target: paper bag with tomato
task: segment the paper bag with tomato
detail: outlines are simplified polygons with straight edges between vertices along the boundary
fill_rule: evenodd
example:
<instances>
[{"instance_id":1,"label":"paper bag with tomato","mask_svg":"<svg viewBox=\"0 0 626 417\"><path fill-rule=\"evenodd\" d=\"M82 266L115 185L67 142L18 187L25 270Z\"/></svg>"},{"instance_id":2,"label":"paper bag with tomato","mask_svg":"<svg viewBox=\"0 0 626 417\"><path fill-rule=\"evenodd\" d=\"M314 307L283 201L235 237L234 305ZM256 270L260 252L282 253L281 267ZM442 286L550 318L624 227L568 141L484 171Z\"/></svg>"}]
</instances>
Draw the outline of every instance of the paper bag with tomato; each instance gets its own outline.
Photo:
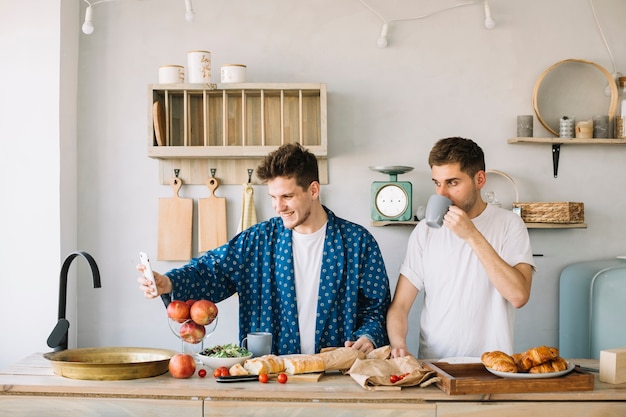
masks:
<instances>
[{"instance_id":1,"label":"paper bag with tomato","mask_svg":"<svg viewBox=\"0 0 626 417\"><path fill-rule=\"evenodd\" d=\"M416 386L425 387L437 381L436 373L429 368L425 367L413 356L406 356L401 358L385 359L357 359L348 372L352 378L364 388L372 390L379 386L401 387Z\"/></svg>"}]
</instances>

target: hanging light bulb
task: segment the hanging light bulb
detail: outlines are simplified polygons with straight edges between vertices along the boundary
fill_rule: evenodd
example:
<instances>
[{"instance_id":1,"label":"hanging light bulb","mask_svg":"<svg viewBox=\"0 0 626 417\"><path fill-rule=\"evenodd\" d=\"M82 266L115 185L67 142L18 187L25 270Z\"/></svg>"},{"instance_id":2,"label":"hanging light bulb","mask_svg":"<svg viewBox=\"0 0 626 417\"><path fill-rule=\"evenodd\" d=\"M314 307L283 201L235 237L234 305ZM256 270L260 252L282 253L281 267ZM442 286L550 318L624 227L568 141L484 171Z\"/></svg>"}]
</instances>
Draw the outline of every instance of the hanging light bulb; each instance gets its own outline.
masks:
<instances>
[{"instance_id":1,"label":"hanging light bulb","mask_svg":"<svg viewBox=\"0 0 626 417\"><path fill-rule=\"evenodd\" d=\"M189 22L193 21L195 16L195 13L192 7L192 3L191 0L185 0L186 11L185 15L185 19Z\"/></svg>"},{"instance_id":2,"label":"hanging light bulb","mask_svg":"<svg viewBox=\"0 0 626 417\"><path fill-rule=\"evenodd\" d=\"M489 0L484 0L484 10L485 16L484 25L486 29L493 29L496 25L496 24L494 20L491 15L490 7L488 1Z\"/></svg>"},{"instance_id":3,"label":"hanging light bulb","mask_svg":"<svg viewBox=\"0 0 626 417\"><path fill-rule=\"evenodd\" d=\"M83 22L82 29L83 33L88 35L92 33L93 33L94 29L93 23L92 18L93 20L93 13L92 6L90 5L86 8L84 24Z\"/></svg>"},{"instance_id":4,"label":"hanging light bulb","mask_svg":"<svg viewBox=\"0 0 626 417\"><path fill-rule=\"evenodd\" d=\"M380 48L386 48L388 44L388 23L383 23L381 34L377 41L377 46Z\"/></svg>"}]
</instances>

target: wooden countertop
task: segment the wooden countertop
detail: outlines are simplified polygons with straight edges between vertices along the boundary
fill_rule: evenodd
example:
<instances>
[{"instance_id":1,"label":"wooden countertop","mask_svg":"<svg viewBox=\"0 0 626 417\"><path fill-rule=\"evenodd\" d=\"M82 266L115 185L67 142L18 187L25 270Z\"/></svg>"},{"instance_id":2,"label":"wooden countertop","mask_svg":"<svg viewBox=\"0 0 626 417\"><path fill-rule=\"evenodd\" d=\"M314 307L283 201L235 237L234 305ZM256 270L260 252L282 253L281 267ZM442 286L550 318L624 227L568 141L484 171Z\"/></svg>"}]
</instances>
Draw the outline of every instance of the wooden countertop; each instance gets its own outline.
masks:
<instances>
[{"instance_id":1,"label":"wooden countertop","mask_svg":"<svg viewBox=\"0 0 626 417\"><path fill-rule=\"evenodd\" d=\"M424 388L412 387L395 390L368 391L362 388L351 377L336 373L324 374L318 382L303 382L294 380L282 385L272 380L268 385L255 382L217 383L210 373L204 379L195 375L188 379L174 379L167 373L158 377L121 381L98 381L74 380L55 375L49 362L39 353L31 355L0 373L1 395L18 395L80 397L161 399L177 400L196 399L251 401L302 401L400 403L422 403L456 401L626 401L626 383L614 385L599 382L596 372L594 389L590 391L458 395L449 395L433 385ZM598 360L581 359L572 361L582 366L598 368Z\"/></svg>"}]
</instances>

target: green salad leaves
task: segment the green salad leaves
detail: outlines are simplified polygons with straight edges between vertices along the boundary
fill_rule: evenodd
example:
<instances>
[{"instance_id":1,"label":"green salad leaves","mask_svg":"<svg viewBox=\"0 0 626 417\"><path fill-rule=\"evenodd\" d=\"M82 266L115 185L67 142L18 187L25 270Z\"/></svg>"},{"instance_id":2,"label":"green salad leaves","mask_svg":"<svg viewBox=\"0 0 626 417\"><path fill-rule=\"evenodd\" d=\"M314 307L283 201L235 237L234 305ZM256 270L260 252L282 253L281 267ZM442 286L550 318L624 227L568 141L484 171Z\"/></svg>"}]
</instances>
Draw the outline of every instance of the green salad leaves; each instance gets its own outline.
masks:
<instances>
[{"instance_id":1,"label":"green salad leaves","mask_svg":"<svg viewBox=\"0 0 626 417\"><path fill-rule=\"evenodd\" d=\"M221 358L232 358L243 357L251 355L251 352L245 348L232 344L226 344L224 345L217 345L213 347L204 349L200 354L207 356Z\"/></svg>"}]
</instances>

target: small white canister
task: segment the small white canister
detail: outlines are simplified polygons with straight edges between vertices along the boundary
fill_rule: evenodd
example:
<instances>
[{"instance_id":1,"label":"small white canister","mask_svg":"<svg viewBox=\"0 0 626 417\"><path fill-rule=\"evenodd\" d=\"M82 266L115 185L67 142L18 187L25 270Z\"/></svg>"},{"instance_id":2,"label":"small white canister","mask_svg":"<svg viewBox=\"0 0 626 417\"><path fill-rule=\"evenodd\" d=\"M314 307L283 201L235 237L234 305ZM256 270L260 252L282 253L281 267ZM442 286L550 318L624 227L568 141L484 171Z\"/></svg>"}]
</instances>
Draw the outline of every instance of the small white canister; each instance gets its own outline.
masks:
<instances>
[{"instance_id":1,"label":"small white canister","mask_svg":"<svg viewBox=\"0 0 626 417\"><path fill-rule=\"evenodd\" d=\"M159 84L169 84L184 83L184 67L180 65L167 65L159 67Z\"/></svg>"},{"instance_id":2,"label":"small white canister","mask_svg":"<svg viewBox=\"0 0 626 417\"><path fill-rule=\"evenodd\" d=\"M227 64L221 66L221 83L242 83L246 82L246 65L240 64Z\"/></svg>"},{"instance_id":3,"label":"small white canister","mask_svg":"<svg viewBox=\"0 0 626 417\"><path fill-rule=\"evenodd\" d=\"M209 51L189 51L187 55L188 59L188 82L192 84L203 83L211 83L211 55Z\"/></svg>"}]
</instances>

